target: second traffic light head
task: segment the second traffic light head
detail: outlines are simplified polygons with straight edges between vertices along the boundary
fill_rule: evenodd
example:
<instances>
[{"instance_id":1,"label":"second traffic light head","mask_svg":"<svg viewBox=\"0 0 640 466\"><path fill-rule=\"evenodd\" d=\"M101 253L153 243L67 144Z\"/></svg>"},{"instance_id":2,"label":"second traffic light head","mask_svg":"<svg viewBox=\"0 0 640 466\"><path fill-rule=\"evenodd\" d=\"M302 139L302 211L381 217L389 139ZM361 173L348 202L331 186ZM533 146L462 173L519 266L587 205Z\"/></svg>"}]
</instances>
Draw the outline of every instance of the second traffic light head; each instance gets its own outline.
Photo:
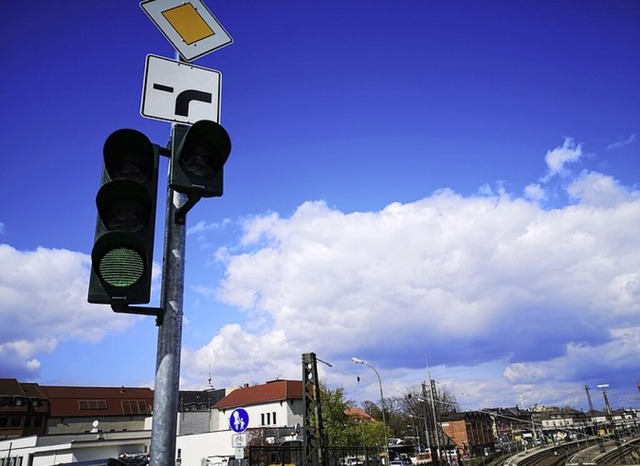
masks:
<instances>
[{"instance_id":1,"label":"second traffic light head","mask_svg":"<svg viewBox=\"0 0 640 466\"><path fill-rule=\"evenodd\" d=\"M200 120L189 128L174 132L170 169L170 185L175 191L186 194L197 194L203 197L223 196L223 167L229 156L231 149L231 143L229 135L223 127L215 122L207 120Z\"/></svg>"}]
</instances>

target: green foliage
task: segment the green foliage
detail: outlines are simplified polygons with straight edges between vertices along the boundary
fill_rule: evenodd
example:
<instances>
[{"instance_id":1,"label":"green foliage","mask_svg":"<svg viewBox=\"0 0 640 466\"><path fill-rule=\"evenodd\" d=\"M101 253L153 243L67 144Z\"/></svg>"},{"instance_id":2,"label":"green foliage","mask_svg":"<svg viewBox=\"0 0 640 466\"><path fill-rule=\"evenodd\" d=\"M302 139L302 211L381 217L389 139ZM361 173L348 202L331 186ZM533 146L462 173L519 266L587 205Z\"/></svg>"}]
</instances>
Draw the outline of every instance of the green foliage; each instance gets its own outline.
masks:
<instances>
[{"instance_id":1,"label":"green foliage","mask_svg":"<svg viewBox=\"0 0 640 466\"><path fill-rule=\"evenodd\" d=\"M325 434L328 440L328 446L361 446L383 448L385 441L384 424L381 422L356 421L345 412L356 404L351 400L345 400L343 387L332 390L323 385L321 391L322 414Z\"/></svg>"},{"instance_id":2,"label":"green foliage","mask_svg":"<svg viewBox=\"0 0 640 466\"><path fill-rule=\"evenodd\" d=\"M353 407L353 401L344 399L344 387L339 387L332 391L323 384L321 387L321 396L322 414L324 430L329 446L343 446L354 445L355 429L355 422L346 413L346 409Z\"/></svg>"}]
</instances>

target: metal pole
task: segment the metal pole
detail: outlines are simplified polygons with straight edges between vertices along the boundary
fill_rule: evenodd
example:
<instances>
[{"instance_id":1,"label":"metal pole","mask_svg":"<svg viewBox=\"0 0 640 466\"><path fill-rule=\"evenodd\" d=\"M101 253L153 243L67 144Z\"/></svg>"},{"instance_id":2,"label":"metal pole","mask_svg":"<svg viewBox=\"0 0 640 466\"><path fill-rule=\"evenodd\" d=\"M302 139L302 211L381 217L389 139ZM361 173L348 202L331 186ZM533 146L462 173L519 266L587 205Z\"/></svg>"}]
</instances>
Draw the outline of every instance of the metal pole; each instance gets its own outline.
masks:
<instances>
[{"instance_id":1,"label":"metal pole","mask_svg":"<svg viewBox=\"0 0 640 466\"><path fill-rule=\"evenodd\" d=\"M427 376L428 381L429 385L429 394L431 403L431 407L433 416L434 438L436 445L436 462L440 462L440 430L438 429L438 425L436 411L435 407L434 396L435 386L431 378L430 371L427 354L425 352L425 357Z\"/></svg>"},{"instance_id":2,"label":"metal pole","mask_svg":"<svg viewBox=\"0 0 640 466\"><path fill-rule=\"evenodd\" d=\"M356 363L364 365L372 369L376 375L378 379L380 391L381 405L383 423L384 431L384 439L385 441L384 450L386 457L385 464L390 465L388 444L387 427L386 418L384 406L384 402L383 387L382 383L381 378L377 370L371 365L365 361L355 357L351 359Z\"/></svg>"},{"instance_id":3,"label":"metal pole","mask_svg":"<svg viewBox=\"0 0 640 466\"><path fill-rule=\"evenodd\" d=\"M381 405L383 421L384 431L385 444L384 448L386 455L385 463L389 466L390 462L388 444L387 426L386 419L384 403L383 388L381 379L379 374L377 370L372 366L366 363L364 364L374 370L377 376L379 383L380 392L381 400Z\"/></svg>"},{"instance_id":4,"label":"metal pole","mask_svg":"<svg viewBox=\"0 0 640 466\"><path fill-rule=\"evenodd\" d=\"M411 427L413 430L416 436L417 444L417 451L420 452L420 447L421 447L420 443L420 439L418 429L418 427L416 426L414 421L412 421L412 425L407 425L407 427ZM412 418L414 417L410 416L408 417L412 417Z\"/></svg>"},{"instance_id":5,"label":"metal pole","mask_svg":"<svg viewBox=\"0 0 640 466\"><path fill-rule=\"evenodd\" d=\"M188 200L186 195L175 192L168 185L166 214L161 307L164 311L164 317L158 331L158 339L151 442L150 449L150 466L167 466L175 463L179 385L183 308L185 239L186 235L186 224L175 224L176 210ZM178 140L180 132L186 128L176 125L172 129L172 144Z\"/></svg>"}]
</instances>

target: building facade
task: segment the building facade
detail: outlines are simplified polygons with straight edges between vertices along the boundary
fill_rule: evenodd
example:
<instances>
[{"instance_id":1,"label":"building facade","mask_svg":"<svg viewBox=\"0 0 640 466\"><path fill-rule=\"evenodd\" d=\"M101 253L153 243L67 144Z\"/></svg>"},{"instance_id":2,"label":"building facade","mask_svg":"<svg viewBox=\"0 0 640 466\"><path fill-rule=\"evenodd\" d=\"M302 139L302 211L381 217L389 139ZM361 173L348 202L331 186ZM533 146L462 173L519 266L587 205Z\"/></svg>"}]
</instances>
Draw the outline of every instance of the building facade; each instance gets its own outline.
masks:
<instances>
[{"instance_id":1,"label":"building facade","mask_svg":"<svg viewBox=\"0 0 640 466\"><path fill-rule=\"evenodd\" d=\"M68 387L21 384L13 379L0 379L0 414L10 428L6 429L5 440L0 439L0 457L17 466L27 465L38 466L116 457L122 454L145 454L149 450L152 422L153 391L147 388L111 387ZM199 392L181 392L179 397L178 434L176 445L176 460L183 464L199 465L237 457L239 445L258 440L262 443L278 443L289 440L299 440L298 434L303 418L302 380L274 380L264 384L219 390L212 389ZM249 413L247 431L239 435L230 429L230 419L234 410L241 407ZM42 417L37 429L30 428L36 415Z\"/></svg>"},{"instance_id":2,"label":"building facade","mask_svg":"<svg viewBox=\"0 0 640 466\"><path fill-rule=\"evenodd\" d=\"M449 413L441 414L440 425L442 430L452 441L456 446L459 458L465 458L483 456L494 452L495 446L495 438L493 432L493 420L491 415L485 412L479 411L469 411L471 412Z\"/></svg>"}]
</instances>

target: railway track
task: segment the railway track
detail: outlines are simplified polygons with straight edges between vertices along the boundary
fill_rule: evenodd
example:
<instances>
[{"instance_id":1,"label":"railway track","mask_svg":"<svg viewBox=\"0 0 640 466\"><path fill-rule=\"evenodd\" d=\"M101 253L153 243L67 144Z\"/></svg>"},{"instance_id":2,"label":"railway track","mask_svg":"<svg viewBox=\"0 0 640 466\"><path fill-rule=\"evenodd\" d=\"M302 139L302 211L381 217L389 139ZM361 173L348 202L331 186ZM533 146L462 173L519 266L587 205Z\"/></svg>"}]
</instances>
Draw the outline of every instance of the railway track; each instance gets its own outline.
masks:
<instances>
[{"instance_id":1,"label":"railway track","mask_svg":"<svg viewBox=\"0 0 640 466\"><path fill-rule=\"evenodd\" d=\"M571 466L594 465L623 465L627 466L634 465L640 465L640 439L635 439L627 443L613 442L602 443L597 448L593 446L584 448L584 443L571 443L556 447L550 447L530 452L525 455L521 454L509 457L503 457L495 458L484 466ZM601 454L600 451L604 451L606 445L607 452Z\"/></svg>"},{"instance_id":2,"label":"railway track","mask_svg":"<svg viewBox=\"0 0 640 466\"><path fill-rule=\"evenodd\" d=\"M635 439L625 443L617 443L617 447L597 457L595 463L599 465L640 465L640 439Z\"/></svg>"}]
</instances>

